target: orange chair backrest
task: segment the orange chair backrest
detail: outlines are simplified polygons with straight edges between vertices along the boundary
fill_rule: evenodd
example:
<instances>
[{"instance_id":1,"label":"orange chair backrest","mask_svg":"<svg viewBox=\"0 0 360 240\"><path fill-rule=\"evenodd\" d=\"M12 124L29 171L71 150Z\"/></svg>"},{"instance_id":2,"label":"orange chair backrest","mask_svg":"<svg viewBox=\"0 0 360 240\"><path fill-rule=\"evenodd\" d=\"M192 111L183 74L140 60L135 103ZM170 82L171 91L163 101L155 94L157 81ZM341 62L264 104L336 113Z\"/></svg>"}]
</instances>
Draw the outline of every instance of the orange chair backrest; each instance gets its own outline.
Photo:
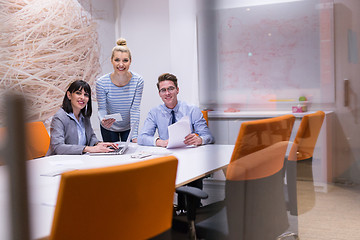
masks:
<instances>
[{"instance_id":1,"label":"orange chair backrest","mask_svg":"<svg viewBox=\"0 0 360 240\"><path fill-rule=\"evenodd\" d=\"M247 180L263 178L272 175L282 169L288 143L294 123L295 119L294 115L285 115L283 116L260 120L244 122L241 125L238 137L236 141L232 156L229 164L227 170L226 178L229 180Z\"/></svg>"},{"instance_id":2,"label":"orange chair backrest","mask_svg":"<svg viewBox=\"0 0 360 240\"><path fill-rule=\"evenodd\" d=\"M204 110L206 111L201 111L205 120L206 120L207 125L209 125L208 122L208 111Z\"/></svg>"},{"instance_id":3,"label":"orange chair backrest","mask_svg":"<svg viewBox=\"0 0 360 240\"><path fill-rule=\"evenodd\" d=\"M1 129L0 127L0 149L3 149L5 147L6 141L6 130L3 126ZM4 156L2 155L0 155L0 166L5 164Z\"/></svg>"},{"instance_id":4,"label":"orange chair backrest","mask_svg":"<svg viewBox=\"0 0 360 240\"><path fill-rule=\"evenodd\" d=\"M42 121L38 121L36 122L32 122L26 123L26 143L27 155L27 159L33 159L45 156L48 150L50 143L50 137Z\"/></svg>"},{"instance_id":5,"label":"orange chair backrest","mask_svg":"<svg viewBox=\"0 0 360 240\"><path fill-rule=\"evenodd\" d=\"M310 114L305 115L302 119L298 130L292 147L290 151L288 160L294 161L307 159L312 157L317 140L326 114L322 111L317 111L317 112Z\"/></svg>"},{"instance_id":6,"label":"orange chair backrest","mask_svg":"<svg viewBox=\"0 0 360 240\"><path fill-rule=\"evenodd\" d=\"M51 240L76 239L96 240L101 239L149 239L171 228L175 182L178 160L173 156L167 156L131 164L94 169L70 171L62 174L50 237Z\"/></svg>"},{"instance_id":7,"label":"orange chair backrest","mask_svg":"<svg viewBox=\"0 0 360 240\"><path fill-rule=\"evenodd\" d=\"M42 121L38 121L36 122L29 122L25 124L26 132L25 136L26 136L25 148L26 150L26 159L29 160L45 156L48 150L50 143L50 137ZM0 145L4 145L6 140L6 136L7 132L5 126L4 128L0 128Z\"/></svg>"},{"instance_id":8,"label":"orange chair backrest","mask_svg":"<svg viewBox=\"0 0 360 240\"><path fill-rule=\"evenodd\" d=\"M7 138L7 129L5 127L1 127L0 130L0 146L5 146Z\"/></svg>"}]
</instances>

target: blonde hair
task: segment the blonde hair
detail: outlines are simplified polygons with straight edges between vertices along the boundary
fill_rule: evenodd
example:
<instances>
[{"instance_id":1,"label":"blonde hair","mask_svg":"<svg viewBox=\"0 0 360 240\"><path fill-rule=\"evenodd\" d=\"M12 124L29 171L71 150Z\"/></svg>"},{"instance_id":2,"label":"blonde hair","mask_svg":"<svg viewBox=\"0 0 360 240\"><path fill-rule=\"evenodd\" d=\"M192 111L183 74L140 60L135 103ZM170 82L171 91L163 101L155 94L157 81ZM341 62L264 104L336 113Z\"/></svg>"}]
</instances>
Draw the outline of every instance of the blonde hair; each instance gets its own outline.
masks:
<instances>
[{"instance_id":1,"label":"blonde hair","mask_svg":"<svg viewBox=\"0 0 360 240\"><path fill-rule=\"evenodd\" d=\"M119 38L116 42L117 46L115 46L112 50L112 54L111 59L113 59L115 51L119 51L124 53L124 52L129 54L129 58L131 62L131 54L130 50L127 46L127 43L125 39L123 38Z\"/></svg>"}]
</instances>

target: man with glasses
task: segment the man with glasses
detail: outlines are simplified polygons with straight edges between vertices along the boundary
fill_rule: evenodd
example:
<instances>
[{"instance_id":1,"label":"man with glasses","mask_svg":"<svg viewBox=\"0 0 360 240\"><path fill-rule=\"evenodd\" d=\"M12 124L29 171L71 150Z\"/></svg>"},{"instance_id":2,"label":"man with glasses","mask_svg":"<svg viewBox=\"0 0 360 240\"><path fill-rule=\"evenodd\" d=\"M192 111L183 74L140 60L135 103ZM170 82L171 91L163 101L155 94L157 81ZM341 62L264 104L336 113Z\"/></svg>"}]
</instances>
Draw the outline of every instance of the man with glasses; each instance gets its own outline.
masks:
<instances>
[{"instance_id":1,"label":"man with glasses","mask_svg":"<svg viewBox=\"0 0 360 240\"><path fill-rule=\"evenodd\" d=\"M179 92L176 75L166 73L159 76L157 86L159 91L159 95L164 103L150 110L138 139L138 144L142 145L153 146L167 147L169 138L168 131L168 126L185 116L189 116L192 133L186 136L183 142L188 145L193 145L197 146L205 144L214 143L214 138L211 133L202 114L201 110L197 107L189 105L184 102L176 100ZM159 138L154 137L157 128L158 132Z\"/></svg>"},{"instance_id":2,"label":"man with glasses","mask_svg":"<svg viewBox=\"0 0 360 240\"><path fill-rule=\"evenodd\" d=\"M152 146L167 147L169 137L168 130L168 126L185 116L188 116L190 121L192 133L186 136L183 142L188 145L193 145L197 146L205 144L214 143L215 140L210 131L200 109L197 107L189 105L184 102L176 100L179 92L176 75L166 73L159 76L157 84L157 89L158 87L160 97L164 103L150 110L146 119L140 135L138 137L138 144L143 145ZM178 194L178 198L177 205L174 209L178 215L186 209L185 198L184 194ZM203 185L202 179L198 179L188 184L188 185L202 189ZM199 198L194 206L200 207L201 203ZM156 130L157 128L159 137L154 138Z\"/></svg>"}]
</instances>

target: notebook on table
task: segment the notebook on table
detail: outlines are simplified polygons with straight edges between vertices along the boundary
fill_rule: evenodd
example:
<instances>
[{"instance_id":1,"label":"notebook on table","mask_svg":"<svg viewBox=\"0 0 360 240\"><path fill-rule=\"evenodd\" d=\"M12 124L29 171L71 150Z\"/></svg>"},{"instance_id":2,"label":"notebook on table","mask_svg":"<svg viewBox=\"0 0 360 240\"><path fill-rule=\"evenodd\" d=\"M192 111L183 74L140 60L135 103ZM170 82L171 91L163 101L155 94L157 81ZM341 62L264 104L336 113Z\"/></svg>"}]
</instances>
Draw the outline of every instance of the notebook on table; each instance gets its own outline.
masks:
<instances>
[{"instance_id":1,"label":"notebook on table","mask_svg":"<svg viewBox=\"0 0 360 240\"><path fill-rule=\"evenodd\" d=\"M127 139L124 145L118 146L118 149L115 149L114 151L103 153L90 153L88 154L94 156L97 155L120 155L124 154L129 147L129 144L132 138L133 132L136 125L136 122L134 122L134 123L131 127L131 129Z\"/></svg>"}]
</instances>

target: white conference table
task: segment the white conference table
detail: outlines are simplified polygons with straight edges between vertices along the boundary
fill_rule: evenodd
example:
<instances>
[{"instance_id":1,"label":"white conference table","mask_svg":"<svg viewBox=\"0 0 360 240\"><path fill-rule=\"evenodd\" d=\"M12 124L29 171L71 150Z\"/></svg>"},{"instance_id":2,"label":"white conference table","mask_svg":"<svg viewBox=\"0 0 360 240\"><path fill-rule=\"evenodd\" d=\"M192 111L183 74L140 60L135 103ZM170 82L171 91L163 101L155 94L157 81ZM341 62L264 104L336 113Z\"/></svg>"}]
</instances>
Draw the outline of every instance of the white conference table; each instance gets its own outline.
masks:
<instances>
[{"instance_id":1,"label":"white conference table","mask_svg":"<svg viewBox=\"0 0 360 240\"><path fill-rule=\"evenodd\" d=\"M28 178L29 205L31 229L31 239L36 239L49 235L51 227L61 175L53 176L42 176L52 172L67 170L84 169L111 166L132 163L146 160L167 155L174 155L179 159L176 181L176 187L181 186L221 169L227 166L231 157L235 145L220 145L214 144L197 147L192 147L173 149L167 149L155 147L149 147L141 146L132 143L127 151L124 155L100 155L94 156L86 155L55 155L27 161ZM8 189L8 174L6 166L0 166L0 239L5 240L10 239L10 231ZM140 152L152 153L152 155L142 159L133 158L130 156Z\"/></svg>"}]
</instances>

